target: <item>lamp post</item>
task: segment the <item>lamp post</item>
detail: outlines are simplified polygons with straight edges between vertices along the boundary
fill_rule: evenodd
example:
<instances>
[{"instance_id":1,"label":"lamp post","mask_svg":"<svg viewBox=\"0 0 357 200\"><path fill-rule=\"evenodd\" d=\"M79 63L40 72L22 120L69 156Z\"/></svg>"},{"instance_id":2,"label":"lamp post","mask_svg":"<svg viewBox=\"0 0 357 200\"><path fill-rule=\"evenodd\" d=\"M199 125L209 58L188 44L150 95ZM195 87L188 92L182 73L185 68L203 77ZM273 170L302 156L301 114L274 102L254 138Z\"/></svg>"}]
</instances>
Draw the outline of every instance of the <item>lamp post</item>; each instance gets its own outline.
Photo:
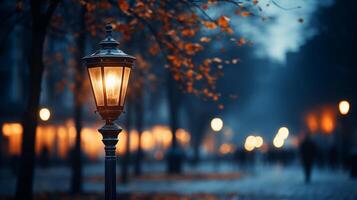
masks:
<instances>
[{"instance_id":1,"label":"lamp post","mask_svg":"<svg viewBox=\"0 0 357 200\"><path fill-rule=\"evenodd\" d=\"M338 107L340 115L341 134L340 135L341 140L340 143L340 158L342 158L343 167L344 166L346 166L349 155L350 144L348 132L349 132L348 118L347 117L350 111L350 104L347 100L343 100L339 102Z\"/></svg>"},{"instance_id":2,"label":"lamp post","mask_svg":"<svg viewBox=\"0 0 357 200\"><path fill-rule=\"evenodd\" d=\"M99 43L101 47L99 50L92 54L83 58L83 62L87 69L90 80L91 86L95 100L97 111L105 121L105 125L98 130L103 136L102 140L105 146L105 200L116 200L116 158L115 151L118 140L118 135L123 129L114 122L123 111L130 74L135 57L126 54L117 48L119 44L112 36L112 27L109 23L106 26L106 38Z\"/></svg>"}]
</instances>

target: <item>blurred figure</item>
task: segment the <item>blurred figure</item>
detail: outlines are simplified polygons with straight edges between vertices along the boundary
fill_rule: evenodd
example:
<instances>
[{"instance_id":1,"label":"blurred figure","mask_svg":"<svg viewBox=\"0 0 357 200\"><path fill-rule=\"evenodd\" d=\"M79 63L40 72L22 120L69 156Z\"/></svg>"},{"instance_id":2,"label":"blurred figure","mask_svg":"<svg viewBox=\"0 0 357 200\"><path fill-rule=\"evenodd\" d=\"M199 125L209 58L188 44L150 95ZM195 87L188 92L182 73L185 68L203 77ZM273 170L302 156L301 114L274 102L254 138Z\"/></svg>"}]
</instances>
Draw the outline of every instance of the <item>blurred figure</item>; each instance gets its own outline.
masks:
<instances>
[{"instance_id":1,"label":"blurred figure","mask_svg":"<svg viewBox=\"0 0 357 200\"><path fill-rule=\"evenodd\" d=\"M316 150L316 146L315 144L309 136L310 135L306 135L305 139L302 142L300 146L300 151L302 164L303 166L305 177L305 182L308 183L310 182L312 166L315 159Z\"/></svg>"}]
</instances>

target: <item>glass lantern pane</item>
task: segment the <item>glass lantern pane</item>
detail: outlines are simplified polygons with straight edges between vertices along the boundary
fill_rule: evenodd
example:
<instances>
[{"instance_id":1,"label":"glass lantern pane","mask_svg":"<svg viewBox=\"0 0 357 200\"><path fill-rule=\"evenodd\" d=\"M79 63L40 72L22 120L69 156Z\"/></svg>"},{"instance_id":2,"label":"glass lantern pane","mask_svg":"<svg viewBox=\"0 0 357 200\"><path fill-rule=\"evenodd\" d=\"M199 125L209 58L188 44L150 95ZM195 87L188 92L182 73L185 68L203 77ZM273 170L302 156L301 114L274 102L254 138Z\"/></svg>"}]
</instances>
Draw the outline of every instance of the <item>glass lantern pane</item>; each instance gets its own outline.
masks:
<instances>
[{"instance_id":1,"label":"glass lantern pane","mask_svg":"<svg viewBox=\"0 0 357 200\"><path fill-rule=\"evenodd\" d=\"M107 101L107 105L110 106L118 106L119 104L119 97L122 80L123 67L105 67L104 69L105 81L106 93Z\"/></svg>"},{"instance_id":2,"label":"glass lantern pane","mask_svg":"<svg viewBox=\"0 0 357 200\"><path fill-rule=\"evenodd\" d=\"M104 106L104 101L103 88L101 72L101 68L100 67L96 67L94 68L88 68L88 70L92 86L92 89L96 100L97 106Z\"/></svg>"},{"instance_id":3,"label":"glass lantern pane","mask_svg":"<svg viewBox=\"0 0 357 200\"><path fill-rule=\"evenodd\" d=\"M124 106L124 104L127 88L130 75L130 73L131 69L127 67L125 67L124 70L123 84L122 87L121 96L120 105L123 106Z\"/></svg>"}]
</instances>

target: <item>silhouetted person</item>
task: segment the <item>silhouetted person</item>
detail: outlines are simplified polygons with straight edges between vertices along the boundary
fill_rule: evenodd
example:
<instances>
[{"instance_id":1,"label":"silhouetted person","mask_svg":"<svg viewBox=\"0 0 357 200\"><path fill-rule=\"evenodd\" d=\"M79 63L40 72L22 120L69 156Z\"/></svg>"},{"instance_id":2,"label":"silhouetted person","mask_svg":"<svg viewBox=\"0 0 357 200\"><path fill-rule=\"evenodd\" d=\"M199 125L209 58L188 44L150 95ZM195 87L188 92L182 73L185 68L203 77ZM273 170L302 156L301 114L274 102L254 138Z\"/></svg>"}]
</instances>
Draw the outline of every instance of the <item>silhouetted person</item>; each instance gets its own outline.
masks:
<instances>
[{"instance_id":1,"label":"silhouetted person","mask_svg":"<svg viewBox=\"0 0 357 200\"><path fill-rule=\"evenodd\" d=\"M315 160L316 148L316 146L309 136L306 136L304 140L302 142L300 146L301 159L304 171L305 177L305 182L308 183L310 182L311 172L314 160Z\"/></svg>"}]
</instances>

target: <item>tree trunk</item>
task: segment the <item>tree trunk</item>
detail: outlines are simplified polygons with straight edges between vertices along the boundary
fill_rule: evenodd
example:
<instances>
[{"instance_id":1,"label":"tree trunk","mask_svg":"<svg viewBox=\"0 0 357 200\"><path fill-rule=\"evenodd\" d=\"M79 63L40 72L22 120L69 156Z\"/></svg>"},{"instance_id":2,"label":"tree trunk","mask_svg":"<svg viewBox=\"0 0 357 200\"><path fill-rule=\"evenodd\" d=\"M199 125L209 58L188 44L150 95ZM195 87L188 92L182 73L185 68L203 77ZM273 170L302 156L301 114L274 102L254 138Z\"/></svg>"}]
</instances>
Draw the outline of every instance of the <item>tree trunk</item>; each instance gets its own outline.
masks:
<instances>
[{"instance_id":1,"label":"tree trunk","mask_svg":"<svg viewBox=\"0 0 357 200\"><path fill-rule=\"evenodd\" d=\"M178 117L179 101L180 101L176 85L176 83L171 74L168 74L168 84L167 88L169 104L169 108L170 126L172 134L172 141L170 149L168 150L167 157L167 171L169 174L173 174L173 173L177 174L182 172L183 153L177 143L176 135L176 131L178 128Z\"/></svg>"},{"instance_id":2,"label":"tree trunk","mask_svg":"<svg viewBox=\"0 0 357 200\"><path fill-rule=\"evenodd\" d=\"M140 176L142 173L142 160L144 156L144 153L142 149L141 139L143 128L143 101L142 91L140 91L136 103L136 119L138 135L138 148L136 154L135 164L134 168L134 172L136 176Z\"/></svg>"},{"instance_id":3,"label":"tree trunk","mask_svg":"<svg viewBox=\"0 0 357 200\"><path fill-rule=\"evenodd\" d=\"M77 63L75 71L76 71L74 79L75 79L74 100L74 119L76 131L76 136L74 149L72 157L72 163L71 193L80 193L82 190L82 166L81 143L82 118L83 101L82 96L83 85L84 71L81 60L85 53L85 32L86 28L84 19L86 10L84 7L81 7L80 19L79 20L80 25L78 37L76 40L77 42L77 46L76 59Z\"/></svg>"},{"instance_id":4,"label":"tree trunk","mask_svg":"<svg viewBox=\"0 0 357 200\"><path fill-rule=\"evenodd\" d=\"M29 96L27 102L26 109L23 118L22 125L23 123L23 128L22 151L19 169L19 175L17 179L16 195L16 199L21 200L25 199L30 200L33 198L32 195L34 172L35 146L35 140L37 123L37 115L39 108L39 102L41 90L42 75L44 67L42 57L43 59L43 47L45 39L46 31L46 27L44 23L33 21L32 30L32 41L29 62L29 68L30 66L29 75Z\"/></svg>"},{"instance_id":5,"label":"tree trunk","mask_svg":"<svg viewBox=\"0 0 357 200\"><path fill-rule=\"evenodd\" d=\"M15 199L20 200L33 200L33 184L34 174L35 152L35 144L37 121L37 115L39 107L39 103L41 90L42 77L44 68L43 59L43 51L47 28L54 11L59 3L59 0L54 0L49 3L47 10L43 13L44 3L46 2L32 0L30 2L32 22L31 33L31 45L29 61L29 95L26 101L26 107L22 121L23 128L22 151L17 180Z\"/></svg>"}]
</instances>

